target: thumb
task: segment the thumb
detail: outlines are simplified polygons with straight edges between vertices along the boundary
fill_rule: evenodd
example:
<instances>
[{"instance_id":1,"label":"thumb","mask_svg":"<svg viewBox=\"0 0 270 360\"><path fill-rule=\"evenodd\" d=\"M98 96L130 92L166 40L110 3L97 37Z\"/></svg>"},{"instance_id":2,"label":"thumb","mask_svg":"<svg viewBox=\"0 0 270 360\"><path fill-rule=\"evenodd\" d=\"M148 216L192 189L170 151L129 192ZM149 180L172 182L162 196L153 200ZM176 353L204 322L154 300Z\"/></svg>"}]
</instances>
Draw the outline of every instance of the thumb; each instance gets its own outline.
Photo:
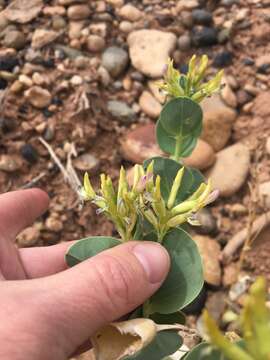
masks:
<instances>
[{"instance_id":1,"label":"thumb","mask_svg":"<svg viewBox=\"0 0 270 360\"><path fill-rule=\"evenodd\" d=\"M169 255L160 244L148 242L130 242L106 251L78 265L59 274L47 278L46 285L49 295L45 304L51 316L51 324L65 337L64 345L72 347L66 351L72 352L100 328L106 324L119 318L133 310L149 298L159 288L166 277L169 269Z\"/></svg>"}]
</instances>

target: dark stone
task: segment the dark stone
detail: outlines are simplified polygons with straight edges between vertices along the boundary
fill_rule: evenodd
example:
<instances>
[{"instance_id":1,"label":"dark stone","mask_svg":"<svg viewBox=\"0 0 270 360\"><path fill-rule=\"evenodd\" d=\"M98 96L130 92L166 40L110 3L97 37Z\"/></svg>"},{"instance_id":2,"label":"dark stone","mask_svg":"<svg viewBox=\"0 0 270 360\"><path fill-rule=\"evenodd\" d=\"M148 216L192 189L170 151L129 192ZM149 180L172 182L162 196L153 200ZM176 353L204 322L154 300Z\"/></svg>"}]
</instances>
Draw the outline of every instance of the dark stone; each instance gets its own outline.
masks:
<instances>
[{"instance_id":1,"label":"dark stone","mask_svg":"<svg viewBox=\"0 0 270 360\"><path fill-rule=\"evenodd\" d=\"M270 69L270 64L266 63L267 64L262 64L262 65L258 67L258 72L262 74L268 74Z\"/></svg>"},{"instance_id":2,"label":"dark stone","mask_svg":"<svg viewBox=\"0 0 270 360\"><path fill-rule=\"evenodd\" d=\"M204 235L216 235L218 232L217 221L215 217L214 217L209 209L205 208L201 210L200 210L198 214L197 214L199 222L201 223L201 226L198 226L193 229L195 229L197 233Z\"/></svg>"},{"instance_id":3,"label":"dark stone","mask_svg":"<svg viewBox=\"0 0 270 360\"><path fill-rule=\"evenodd\" d=\"M213 61L213 66L219 68L223 68L232 64L233 54L229 51L225 51L218 53L215 57Z\"/></svg>"},{"instance_id":4,"label":"dark stone","mask_svg":"<svg viewBox=\"0 0 270 360\"><path fill-rule=\"evenodd\" d=\"M242 106L247 103L251 101L253 99L253 95L252 95L244 90L240 89L241 90L238 90L236 94L237 98L237 101L240 106Z\"/></svg>"},{"instance_id":5,"label":"dark stone","mask_svg":"<svg viewBox=\"0 0 270 360\"><path fill-rule=\"evenodd\" d=\"M256 63L255 62L253 59L249 58L244 58L243 60L243 64L247 66L252 66Z\"/></svg>"},{"instance_id":6,"label":"dark stone","mask_svg":"<svg viewBox=\"0 0 270 360\"><path fill-rule=\"evenodd\" d=\"M38 160L38 153L36 149L30 144L26 144L22 146L21 150L21 154L24 159L31 164L35 164Z\"/></svg>"},{"instance_id":7,"label":"dark stone","mask_svg":"<svg viewBox=\"0 0 270 360\"><path fill-rule=\"evenodd\" d=\"M19 63L18 59L15 57L4 57L0 58L0 71L7 71L11 72Z\"/></svg>"},{"instance_id":8,"label":"dark stone","mask_svg":"<svg viewBox=\"0 0 270 360\"><path fill-rule=\"evenodd\" d=\"M160 25L165 27L171 25L174 21L174 17L168 14L157 14L155 17L159 24Z\"/></svg>"},{"instance_id":9,"label":"dark stone","mask_svg":"<svg viewBox=\"0 0 270 360\"><path fill-rule=\"evenodd\" d=\"M0 78L0 90L2 90L6 89L6 88L8 84L8 82L4 79Z\"/></svg>"},{"instance_id":10,"label":"dark stone","mask_svg":"<svg viewBox=\"0 0 270 360\"><path fill-rule=\"evenodd\" d=\"M185 314L190 315L196 315L200 313L204 307L207 297L207 293L205 285L204 285L201 291L197 297L188 305L183 309L182 310Z\"/></svg>"},{"instance_id":11,"label":"dark stone","mask_svg":"<svg viewBox=\"0 0 270 360\"><path fill-rule=\"evenodd\" d=\"M63 103L62 99L58 98L60 97L55 96L52 100L51 104L52 103L54 105L60 106L64 104Z\"/></svg>"},{"instance_id":12,"label":"dark stone","mask_svg":"<svg viewBox=\"0 0 270 360\"><path fill-rule=\"evenodd\" d=\"M43 113L43 114L46 118L50 118L49 117L53 116L54 113L50 111L46 108L42 111Z\"/></svg>"},{"instance_id":13,"label":"dark stone","mask_svg":"<svg viewBox=\"0 0 270 360\"><path fill-rule=\"evenodd\" d=\"M212 46L217 44L218 42L218 33L216 29L215 28L207 27L195 27L192 32L192 38L195 45L199 47Z\"/></svg>"},{"instance_id":14,"label":"dark stone","mask_svg":"<svg viewBox=\"0 0 270 360\"><path fill-rule=\"evenodd\" d=\"M213 20L212 15L210 12L203 9L194 9L192 12L192 16L195 24L203 25L207 26L211 25Z\"/></svg>"},{"instance_id":15,"label":"dark stone","mask_svg":"<svg viewBox=\"0 0 270 360\"><path fill-rule=\"evenodd\" d=\"M16 125L16 121L14 119L0 118L0 129L3 133L7 133L15 129Z\"/></svg>"}]
</instances>

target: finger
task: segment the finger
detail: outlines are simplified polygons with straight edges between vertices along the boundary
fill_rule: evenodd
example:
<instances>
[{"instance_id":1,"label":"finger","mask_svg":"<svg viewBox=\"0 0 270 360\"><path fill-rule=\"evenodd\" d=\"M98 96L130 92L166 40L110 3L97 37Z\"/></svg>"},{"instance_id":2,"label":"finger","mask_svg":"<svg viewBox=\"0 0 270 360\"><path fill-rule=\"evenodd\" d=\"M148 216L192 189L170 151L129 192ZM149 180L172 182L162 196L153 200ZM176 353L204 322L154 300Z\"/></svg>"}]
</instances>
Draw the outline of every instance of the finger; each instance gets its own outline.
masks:
<instances>
[{"instance_id":1,"label":"finger","mask_svg":"<svg viewBox=\"0 0 270 360\"><path fill-rule=\"evenodd\" d=\"M0 195L0 230L3 237L13 238L15 239L16 235L26 227L32 224L35 220L39 216L46 211L49 201L48 195L40 189L31 189L27 190L22 190L18 191L10 192Z\"/></svg>"},{"instance_id":2,"label":"finger","mask_svg":"<svg viewBox=\"0 0 270 360\"><path fill-rule=\"evenodd\" d=\"M165 249L157 243L143 242L130 242L106 251L70 269L46 279L45 284L46 301L41 308L49 314L51 326L61 334L65 339L64 343L70 355L79 346L100 328L106 324L130 312L144 302L158 289L168 273L169 265L169 256Z\"/></svg>"},{"instance_id":3,"label":"finger","mask_svg":"<svg viewBox=\"0 0 270 360\"><path fill-rule=\"evenodd\" d=\"M71 241L69 242L62 243L55 245L46 247L42 247L28 248L20 249L20 256L23 267L26 275L28 279L31 279L43 277L55 274L64 270L68 267L65 261L65 255L69 247L77 241Z\"/></svg>"}]
</instances>

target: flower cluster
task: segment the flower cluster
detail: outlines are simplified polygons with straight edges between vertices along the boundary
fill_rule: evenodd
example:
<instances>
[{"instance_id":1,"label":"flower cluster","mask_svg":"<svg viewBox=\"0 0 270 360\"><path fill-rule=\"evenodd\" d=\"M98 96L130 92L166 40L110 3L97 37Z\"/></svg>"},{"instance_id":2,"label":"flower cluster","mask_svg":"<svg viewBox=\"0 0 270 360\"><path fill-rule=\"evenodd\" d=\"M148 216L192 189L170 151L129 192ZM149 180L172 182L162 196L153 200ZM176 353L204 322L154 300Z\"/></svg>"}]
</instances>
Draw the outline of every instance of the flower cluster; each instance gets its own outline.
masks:
<instances>
[{"instance_id":1,"label":"flower cluster","mask_svg":"<svg viewBox=\"0 0 270 360\"><path fill-rule=\"evenodd\" d=\"M161 189L161 179L159 175L153 177L153 161L148 166L146 170L140 165L135 165L133 182L132 186L128 185L125 169L121 167L117 193L110 177L103 174L101 176L101 186L98 194L94 191L89 179L88 173L84 176L84 187L82 190L82 196L85 201L90 201L98 207L98 213L104 213L115 225L123 241L131 240L136 223L139 215L142 215L154 228L158 236L158 241L162 242L165 235L171 228L177 227L187 222L193 225L199 225L196 215L199 210L214 200L218 195L218 191L212 191L211 180L206 183L202 183L196 191L188 198L184 202L177 203L177 195L180 189L185 169L183 166L178 172L171 187L170 194L166 202L163 196Z\"/></svg>"},{"instance_id":2,"label":"flower cluster","mask_svg":"<svg viewBox=\"0 0 270 360\"><path fill-rule=\"evenodd\" d=\"M202 82L205 76L208 68L208 59L207 55L203 55L200 61L198 63L197 60L196 55L193 55L189 63L187 75L181 73L173 67L173 60L168 59L167 70L164 77L164 81L158 84L159 88L168 96L171 98L180 97L187 97L199 103L206 97L208 97L219 90L221 86L221 82L223 74L223 70L219 71L215 76L215 77L207 82Z\"/></svg>"}]
</instances>

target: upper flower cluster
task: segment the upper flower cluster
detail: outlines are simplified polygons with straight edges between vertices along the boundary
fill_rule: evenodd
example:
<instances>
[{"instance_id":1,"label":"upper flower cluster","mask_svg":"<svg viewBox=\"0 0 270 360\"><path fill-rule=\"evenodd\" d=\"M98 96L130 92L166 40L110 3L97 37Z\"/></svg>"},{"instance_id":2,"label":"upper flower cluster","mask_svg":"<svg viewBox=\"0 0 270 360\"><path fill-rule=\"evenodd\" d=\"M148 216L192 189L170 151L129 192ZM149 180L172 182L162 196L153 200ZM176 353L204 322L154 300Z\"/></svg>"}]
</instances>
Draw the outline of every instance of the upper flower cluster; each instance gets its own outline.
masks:
<instances>
[{"instance_id":1,"label":"upper flower cluster","mask_svg":"<svg viewBox=\"0 0 270 360\"><path fill-rule=\"evenodd\" d=\"M101 186L97 194L93 189L87 173L84 178L84 186L82 190L82 196L85 201L90 201L98 207L98 213L104 212L105 215L114 222L117 230L124 241L131 240L134 229L139 215L143 216L154 228L158 236L158 241L162 242L163 238L170 228L175 228L188 221L191 225L199 225L196 215L199 210L214 200L218 195L218 191L212 191L212 186L210 181L201 184L197 190L188 198L182 202L177 202L177 195L179 190L181 190L181 184L185 169L184 166L179 170L173 182L168 200L166 202L162 195L161 188L161 179L159 175L155 177L153 175L153 161L148 166L146 170L140 165L135 165L133 182L132 187L128 184L125 171L122 166L119 177L118 190L116 191L109 176L101 174Z\"/></svg>"},{"instance_id":2,"label":"upper flower cluster","mask_svg":"<svg viewBox=\"0 0 270 360\"><path fill-rule=\"evenodd\" d=\"M163 81L158 84L160 89L164 91L165 94L172 98L179 97L187 97L199 103L206 97L208 97L219 90L221 86L221 82L223 74L223 70L219 71L212 79L207 82L202 82L205 76L208 68L208 58L206 54L202 56L199 62L197 60L196 55L193 55L189 63L188 69L188 73L186 75L181 73L173 67L173 60L168 59L167 69Z\"/></svg>"}]
</instances>

